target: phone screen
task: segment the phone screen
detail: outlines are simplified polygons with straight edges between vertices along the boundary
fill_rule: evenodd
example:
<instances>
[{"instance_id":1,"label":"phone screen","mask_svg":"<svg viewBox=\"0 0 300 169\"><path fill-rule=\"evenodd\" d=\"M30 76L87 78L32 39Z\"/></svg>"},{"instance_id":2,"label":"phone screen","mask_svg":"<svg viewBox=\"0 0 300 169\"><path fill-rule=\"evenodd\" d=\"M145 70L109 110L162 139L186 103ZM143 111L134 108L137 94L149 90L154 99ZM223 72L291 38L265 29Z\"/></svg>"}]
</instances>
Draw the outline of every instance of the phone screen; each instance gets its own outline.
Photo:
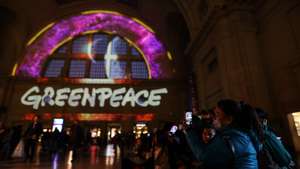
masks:
<instances>
[{"instance_id":1,"label":"phone screen","mask_svg":"<svg viewBox=\"0 0 300 169\"><path fill-rule=\"evenodd\" d=\"M192 112L186 112L185 115L185 120L187 125L191 125L192 121Z\"/></svg>"},{"instance_id":2,"label":"phone screen","mask_svg":"<svg viewBox=\"0 0 300 169\"><path fill-rule=\"evenodd\" d=\"M170 130L170 133L175 134L178 128L176 125L173 125Z\"/></svg>"}]
</instances>

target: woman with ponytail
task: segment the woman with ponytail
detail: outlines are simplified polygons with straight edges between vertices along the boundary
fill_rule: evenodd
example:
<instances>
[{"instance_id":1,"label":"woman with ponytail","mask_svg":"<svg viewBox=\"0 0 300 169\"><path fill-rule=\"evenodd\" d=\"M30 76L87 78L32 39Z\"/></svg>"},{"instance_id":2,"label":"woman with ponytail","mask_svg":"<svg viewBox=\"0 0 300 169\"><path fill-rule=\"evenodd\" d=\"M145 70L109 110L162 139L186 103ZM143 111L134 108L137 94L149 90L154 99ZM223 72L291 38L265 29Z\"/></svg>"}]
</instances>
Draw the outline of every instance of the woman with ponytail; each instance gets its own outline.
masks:
<instances>
[{"instance_id":1,"label":"woman with ponytail","mask_svg":"<svg viewBox=\"0 0 300 169\"><path fill-rule=\"evenodd\" d=\"M232 168L237 169L258 169L257 154L260 148L260 144L259 140L261 140L261 130L257 116L254 109L249 105L242 102L237 102L233 100L227 99L225 100L220 100L217 104L215 111L217 119L221 125L221 134L227 144L231 150L232 154L231 153L232 162L231 160Z\"/></svg>"},{"instance_id":2,"label":"woman with ponytail","mask_svg":"<svg viewBox=\"0 0 300 169\"><path fill-rule=\"evenodd\" d=\"M203 140L202 142L199 138L198 146L198 153L196 157L202 164L201 168L208 169L258 169L257 152L260 147L260 132L259 122L257 122L257 118L251 106L246 104L227 99L228 100L220 100L214 110L215 116L213 120L212 124L219 124L214 126L217 130L216 135L207 144L203 144ZM187 139L189 140L191 133L187 132ZM195 140L193 142L195 145Z\"/></svg>"}]
</instances>

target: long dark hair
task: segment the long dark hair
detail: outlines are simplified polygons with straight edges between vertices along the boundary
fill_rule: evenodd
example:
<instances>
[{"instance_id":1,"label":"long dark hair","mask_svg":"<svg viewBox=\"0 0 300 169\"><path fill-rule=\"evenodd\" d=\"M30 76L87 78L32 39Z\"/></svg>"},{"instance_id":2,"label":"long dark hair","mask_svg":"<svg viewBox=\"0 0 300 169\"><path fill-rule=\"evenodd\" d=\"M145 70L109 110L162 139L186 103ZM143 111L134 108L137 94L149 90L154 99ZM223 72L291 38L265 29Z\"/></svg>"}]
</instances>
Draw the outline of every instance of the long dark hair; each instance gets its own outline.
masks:
<instances>
[{"instance_id":1,"label":"long dark hair","mask_svg":"<svg viewBox=\"0 0 300 169\"><path fill-rule=\"evenodd\" d=\"M224 99L226 100L220 100L217 105L221 109L222 109L225 114L233 117L233 120L231 124L232 127L247 131L254 131L257 135L259 139L259 140L263 140L263 133L262 129L261 124L254 108L248 104L244 102L237 102L233 100L229 99Z\"/></svg>"}]
</instances>

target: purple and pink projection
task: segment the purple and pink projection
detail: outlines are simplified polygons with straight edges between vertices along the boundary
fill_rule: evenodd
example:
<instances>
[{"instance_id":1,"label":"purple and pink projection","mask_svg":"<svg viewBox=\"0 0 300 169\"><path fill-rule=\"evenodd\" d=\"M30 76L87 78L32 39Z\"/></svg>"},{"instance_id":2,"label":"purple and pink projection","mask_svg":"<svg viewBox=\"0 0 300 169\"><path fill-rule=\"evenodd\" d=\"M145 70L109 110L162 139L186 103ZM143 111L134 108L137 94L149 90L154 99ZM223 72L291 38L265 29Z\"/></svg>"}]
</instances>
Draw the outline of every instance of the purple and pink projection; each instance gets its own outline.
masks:
<instances>
[{"instance_id":1,"label":"purple and pink projection","mask_svg":"<svg viewBox=\"0 0 300 169\"><path fill-rule=\"evenodd\" d=\"M56 49L63 44L62 43L84 33L92 31L109 32L127 38L133 43L142 51L149 66L152 79L157 79L170 78L172 73L170 63L167 56L167 51L160 41L156 38L154 33L138 22L126 16L109 12L100 12L98 13L82 14L62 20L56 23L27 47L26 54L17 71L17 74L30 77L37 78L41 76L41 71L44 63L53 52Z\"/></svg>"}]
</instances>

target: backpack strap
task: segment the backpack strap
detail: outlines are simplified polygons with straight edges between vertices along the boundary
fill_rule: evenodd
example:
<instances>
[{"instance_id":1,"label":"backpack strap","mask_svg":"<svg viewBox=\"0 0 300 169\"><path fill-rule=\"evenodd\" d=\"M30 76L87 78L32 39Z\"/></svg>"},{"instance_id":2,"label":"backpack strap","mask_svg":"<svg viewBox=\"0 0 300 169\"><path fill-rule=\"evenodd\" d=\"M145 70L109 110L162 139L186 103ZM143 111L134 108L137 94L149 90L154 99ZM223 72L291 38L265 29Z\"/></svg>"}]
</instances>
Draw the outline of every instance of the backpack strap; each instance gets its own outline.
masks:
<instances>
[{"instance_id":1,"label":"backpack strap","mask_svg":"<svg viewBox=\"0 0 300 169\"><path fill-rule=\"evenodd\" d=\"M225 143L231 152L232 153L232 157L233 157L231 161L230 160L230 165L229 167L233 169L234 168L235 158L236 151L234 146L230 138L230 136L225 135L222 137L225 142Z\"/></svg>"},{"instance_id":2,"label":"backpack strap","mask_svg":"<svg viewBox=\"0 0 300 169\"><path fill-rule=\"evenodd\" d=\"M233 155L235 155L236 151L234 146L230 138L230 136L223 136L223 139L227 145L230 149Z\"/></svg>"}]
</instances>

